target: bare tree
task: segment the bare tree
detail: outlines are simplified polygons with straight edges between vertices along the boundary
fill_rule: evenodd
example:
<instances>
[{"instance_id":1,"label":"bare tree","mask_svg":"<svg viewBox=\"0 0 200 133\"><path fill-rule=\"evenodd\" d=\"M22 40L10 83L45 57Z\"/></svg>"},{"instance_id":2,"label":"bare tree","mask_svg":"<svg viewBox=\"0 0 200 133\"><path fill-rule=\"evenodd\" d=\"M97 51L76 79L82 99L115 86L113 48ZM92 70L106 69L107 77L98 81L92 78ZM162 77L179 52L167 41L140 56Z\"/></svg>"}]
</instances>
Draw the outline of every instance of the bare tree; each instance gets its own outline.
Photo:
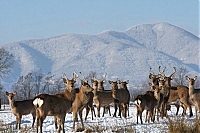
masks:
<instances>
[{"instance_id":1,"label":"bare tree","mask_svg":"<svg viewBox=\"0 0 200 133\"><path fill-rule=\"evenodd\" d=\"M189 71L185 68L182 68L182 67L178 69L177 70L175 74L174 82L172 82L176 85L182 85L187 84L186 79L185 81L185 77L188 72Z\"/></svg>"},{"instance_id":2,"label":"bare tree","mask_svg":"<svg viewBox=\"0 0 200 133\"><path fill-rule=\"evenodd\" d=\"M13 63L13 57L15 57L3 48L0 48L0 78L2 78L10 72L10 68L12 67Z\"/></svg>"}]
</instances>

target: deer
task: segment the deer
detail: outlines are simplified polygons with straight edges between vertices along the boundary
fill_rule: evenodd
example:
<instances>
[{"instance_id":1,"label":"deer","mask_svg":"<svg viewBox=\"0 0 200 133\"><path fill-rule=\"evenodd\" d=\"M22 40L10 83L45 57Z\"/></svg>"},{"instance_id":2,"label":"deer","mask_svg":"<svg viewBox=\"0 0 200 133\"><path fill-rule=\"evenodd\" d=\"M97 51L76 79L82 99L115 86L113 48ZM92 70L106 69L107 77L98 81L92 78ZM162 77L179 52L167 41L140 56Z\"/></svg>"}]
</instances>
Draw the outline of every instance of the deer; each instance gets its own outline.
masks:
<instances>
[{"instance_id":1,"label":"deer","mask_svg":"<svg viewBox=\"0 0 200 133\"><path fill-rule=\"evenodd\" d=\"M54 116L54 119L56 116L56 121L58 121L58 133L60 133L61 130L65 133L64 125L66 113L68 113L70 110L72 105L71 101L65 98L61 98L56 96L57 95L42 94L40 94L34 98L33 103L35 107L36 113L37 118L36 131L38 133L38 128L40 125L40 133L42 133L43 121L45 120L46 116Z\"/></svg>"},{"instance_id":2,"label":"deer","mask_svg":"<svg viewBox=\"0 0 200 133\"><path fill-rule=\"evenodd\" d=\"M81 88L80 86L79 91L80 92L76 93L76 96L74 102L72 104L73 120L73 130L75 130L75 123L78 122L78 118L77 115L79 114L80 119L81 121L82 129L84 129L84 125L82 117L82 112L85 107L89 105L88 104L90 97L89 92L92 92L94 89L87 83L89 82L81 81Z\"/></svg>"},{"instance_id":3,"label":"deer","mask_svg":"<svg viewBox=\"0 0 200 133\"><path fill-rule=\"evenodd\" d=\"M176 69L174 66L174 72L168 77L166 77L164 73L165 69L161 72L160 69L161 66L159 66L159 73L160 74L156 75L152 73L150 73L149 77L151 81L152 84L157 85L158 85L158 81L160 78L165 80L165 86L167 86L167 88L168 88L170 92L169 93L169 97L167 103L168 107L170 104L174 104L177 108L176 116L178 113L180 104L179 106L179 102L180 103L182 104L183 110L182 116L184 116L186 115L186 111L188 107L190 111L190 117L193 116L191 105L191 103L189 101L189 94L188 90L189 90L187 86L180 85L176 86L171 86L171 81L174 77L175 71L176 73ZM166 108L165 111L165 115L163 114L164 117L166 114ZM150 69L151 71L151 68Z\"/></svg>"},{"instance_id":4,"label":"deer","mask_svg":"<svg viewBox=\"0 0 200 133\"><path fill-rule=\"evenodd\" d=\"M156 109L158 105L159 107L160 95L160 90L161 90L159 86L152 86L153 90L151 93L151 91L144 93L146 94L138 95L134 100L134 102L137 108L137 125L138 123L138 117L140 117L141 124L143 124L142 118L142 114L144 110L147 110L147 122L149 123L151 118L151 121L154 122L155 118L155 109Z\"/></svg>"},{"instance_id":5,"label":"deer","mask_svg":"<svg viewBox=\"0 0 200 133\"><path fill-rule=\"evenodd\" d=\"M66 87L65 91L57 94L55 95L60 98L64 98L71 101L72 104L75 99L75 95L78 89L74 87L74 86L78 79L79 78L77 73L76 73L74 70L72 79L69 79L67 78L65 73L62 74L62 79L66 86ZM57 124L57 120L56 116L54 116L55 126L56 129L58 129Z\"/></svg>"},{"instance_id":6,"label":"deer","mask_svg":"<svg viewBox=\"0 0 200 133\"><path fill-rule=\"evenodd\" d=\"M200 113L200 89L196 89L194 88L194 84L197 79L197 76L193 77L195 78L191 78L188 76L186 76L186 80L188 81L189 93L189 97L192 103L195 107L196 115L196 119L198 117L198 113Z\"/></svg>"},{"instance_id":7,"label":"deer","mask_svg":"<svg viewBox=\"0 0 200 133\"><path fill-rule=\"evenodd\" d=\"M95 104L97 108L98 113L97 116L100 117L100 108L103 107L104 109L102 117L104 117L104 115L106 107L110 107L110 104L114 102L114 99L113 99L111 90L104 90L104 89L100 91L98 91L98 87L103 88L105 87L102 86L103 84L100 85L98 81L93 79L91 79L92 85L94 89L94 92L93 90L94 96L93 101ZM108 108L109 112L110 114L110 108Z\"/></svg>"},{"instance_id":8,"label":"deer","mask_svg":"<svg viewBox=\"0 0 200 133\"><path fill-rule=\"evenodd\" d=\"M14 128L19 129L21 129L21 123L22 115L25 115L32 114L33 120L32 124L32 128L34 127L35 117L36 119L36 114L34 106L32 102L33 102L33 99L26 100L20 101L15 101L14 97L18 94L17 93L16 91L12 93L10 93L6 91L6 95L8 99L10 107L12 112L16 117L16 127Z\"/></svg>"},{"instance_id":9,"label":"deer","mask_svg":"<svg viewBox=\"0 0 200 133\"><path fill-rule=\"evenodd\" d=\"M119 115L121 118L121 111L124 118L128 117L127 116L127 110L129 112L128 110L129 110L130 94L128 90L127 85L129 82L129 80L125 81L123 81L117 80L117 83L110 81L109 82L112 86L112 95L115 100L114 99L115 105L118 105L119 109ZM115 108L115 111L113 116L117 117L116 116L116 114L117 108ZM120 89L118 89L117 84L120 84ZM128 112L128 116L129 114Z\"/></svg>"},{"instance_id":10,"label":"deer","mask_svg":"<svg viewBox=\"0 0 200 133\"><path fill-rule=\"evenodd\" d=\"M176 71L176 67L173 67L174 71L169 77L165 76L165 75L163 72L161 76L163 78L165 82L165 86L170 90L169 97L167 101L168 106L169 105L173 105L172 104L176 106L177 108L176 116L177 114L178 116L178 113L180 105L180 103L183 108L183 111L182 116L185 116L186 115L186 111L188 107L190 112L190 117L194 116L193 115L193 114L190 101L189 96L189 88L186 86L181 85L175 86L171 86L171 80L175 79L174 78L174 75ZM165 109L165 114L163 115L166 115L166 111Z\"/></svg>"},{"instance_id":11,"label":"deer","mask_svg":"<svg viewBox=\"0 0 200 133\"><path fill-rule=\"evenodd\" d=\"M88 92L89 100L85 108L86 108L85 122L87 120L87 116L88 116L90 110L91 110L92 120L94 119L93 114L93 112L95 117L96 117L95 110L94 111L93 101L94 93L92 92ZM84 75L80 72L81 76L82 74L83 80L81 81L88 83L88 81Z\"/></svg>"},{"instance_id":12,"label":"deer","mask_svg":"<svg viewBox=\"0 0 200 133\"><path fill-rule=\"evenodd\" d=\"M50 97L54 97L51 99L54 99L55 99L54 96L58 98L58 99L62 99L60 100L61 102L63 98L64 100L65 98L65 102L67 102L66 110L62 109L61 111L63 111L67 113L69 113L71 112L71 108L72 104L75 99L76 87L75 89L74 85L78 79L78 76L74 71L72 79L69 79L67 78L65 73L62 74L62 79L66 86L66 87L65 91L54 95L53 96L47 94L43 94L39 95L38 94L38 98L42 97L42 100L38 100L39 101L44 101L42 102L47 101L44 103L46 104L48 103L45 103L49 101L47 100L52 98ZM57 128L59 133L62 129L64 133L64 128L60 122L61 116L55 115L57 114L46 113L44 114L45 118L47 116L54 116L55 126L56 130ZM40 125L40 132L42 132L42 125L44 119L43 119L39 117L37 120L39 121L38 123L37 130L38 133L38 128ZM48 108L42 109L44 108L38 108L38 110L48 110ZM62 114L62 118L65 117L64 114ZM37 105L37 99L35 102L36 106ZM59 123L59 128L57 125L58 121ZM69 106L68 102L72 103ZM68 108L70 108L69 110L68 112ZM37 96L35 97L36 99L37 97ZM40 115L40 113L37 114ZM43 105L45 106L47 105ZM42 122L40 122L41 120Z\"/></svg>"}]
</instances>

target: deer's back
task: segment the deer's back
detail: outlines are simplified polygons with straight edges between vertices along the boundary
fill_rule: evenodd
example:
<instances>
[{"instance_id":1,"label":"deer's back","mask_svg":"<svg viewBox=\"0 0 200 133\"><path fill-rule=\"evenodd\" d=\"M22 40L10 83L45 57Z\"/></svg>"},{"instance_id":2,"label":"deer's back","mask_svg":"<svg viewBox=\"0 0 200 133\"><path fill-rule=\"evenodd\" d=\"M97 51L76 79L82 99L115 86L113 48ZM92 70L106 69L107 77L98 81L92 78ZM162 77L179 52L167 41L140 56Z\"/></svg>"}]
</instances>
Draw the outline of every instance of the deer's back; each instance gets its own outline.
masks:
<instances>
[{"instance_id":1,"label":"deer's back","mask_svg":"<svg viewBox=\"0 0 200 133\"><path fill-rule=\"evenodd\" d=\"M15 114L26 115L30 114L34 109L33 100L32 99L30 100L16 101L15 100L14 106L16 107L12 108L11 108L13 113Z\"/></svg>"},{"instance_id":2,"label":"deer's back","mask_svg":"<svg viewBox=\"0 0 200 133\"><path fill-rule=\"evenodd\" d=\"M64 98L61 98L54 95L42 94L38 96L35 98L40 98L44 101L42 106L38 108L36 108L45 114L52 115L64 114L67 113L70 109L72 104L71 101Z\"/></svg>"}]
</instances>

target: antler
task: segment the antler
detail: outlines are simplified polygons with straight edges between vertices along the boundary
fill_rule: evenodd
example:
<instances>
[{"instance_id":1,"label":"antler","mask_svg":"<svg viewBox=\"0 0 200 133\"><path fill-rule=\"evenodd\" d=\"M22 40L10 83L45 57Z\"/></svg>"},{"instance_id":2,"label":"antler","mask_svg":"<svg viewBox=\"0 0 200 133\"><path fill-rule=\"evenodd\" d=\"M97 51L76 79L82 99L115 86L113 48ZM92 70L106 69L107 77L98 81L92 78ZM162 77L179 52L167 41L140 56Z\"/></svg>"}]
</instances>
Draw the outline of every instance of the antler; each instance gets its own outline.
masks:
<instances>
[{"instance_id":1,"label":"antler","mask_svg":"<svg viewBox=\"0 0 200 133\"><path fill-rule=\"evenodd\" d=\"M172 67L174 68L174 72L170 75L170 77L174 75L176 71L176 67Z\"/></svg>"},{"instance_id":2,"label":"antler","mask_svg":"<svg viewBox=\"0 0 200 133\"><path fill-rule=\"evenodd\" d=\"M88 81L85 77L80 71L79 73L83 76L84 82L88 82Z\"/></svg>"},{"instance_id":3,"label":"antler","mask_svg":"<svg viewBox=\"0 0 200 133\"><path fill-rule=\"evenodd\" d=\"M106 77L107 73L105 73L105 75L102 81L106 81Z\"/></svg>"},{"instance_id":4,"label":"antler","mask_svg":"<svg viewBox=\"0 0 200 133\"><path fill-rule=\"evenodd\" d=\"M65 73L62 73L62 78L67 78Z\"/></svg>"},{"instance_id":5,"label":"antler","mask_svg":"<svg viewBox=\"0 0 200 133\"><path fill-rule=\"evenodd\" d=\"M75 69L73 73L73 78L75 81L79 78L78 75L75 71Z\"/></svg>"},{"instance_id":6,"label":"antler","mask_svg":"<svg viewBox=\"0 0 200 133\"><path fill-rule=\"evenodd\" d=\"M166 66L163 70L163 72L160 71L161 66L159 66L159 74L164 74L164 72L166 68Z\"/></svg>"},{"instance_id":7,"label":"antler","mask_svg":"<svg viewBox=\"0 0 200 133\"><path fill-rule=\"evenodd\" d=\"M150 72L149 70L150 74L154 74L152 71L152 67L150 65Z\"/></svg>"}]
</instances>

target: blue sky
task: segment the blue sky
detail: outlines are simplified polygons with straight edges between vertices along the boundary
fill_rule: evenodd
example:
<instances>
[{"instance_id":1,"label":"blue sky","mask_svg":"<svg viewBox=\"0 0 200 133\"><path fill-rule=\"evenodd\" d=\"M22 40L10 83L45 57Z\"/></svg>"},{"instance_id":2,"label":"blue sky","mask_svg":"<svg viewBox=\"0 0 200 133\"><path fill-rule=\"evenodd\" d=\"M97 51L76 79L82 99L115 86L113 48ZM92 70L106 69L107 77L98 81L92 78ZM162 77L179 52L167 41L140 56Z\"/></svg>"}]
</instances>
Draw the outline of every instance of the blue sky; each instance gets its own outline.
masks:
<instances>
[{"instance_id":1,"label":"blue sky","mask_svg":"<svg viewBox=\"0 0 200 133\"><path fill-rule=\"evenodd\" d=\"M123 31L130 27L142 24L148 24L162 22L166 22L180 27L196 35L199 35L200 28L199 27L199 6L200 8L199 0L168 0L164 1L158 0L93 0L26 0L17 0L13 1L9 0L1 0L0 3L0 45L5 44L10 42L14 42L23 40L34 39L46 38L70 33L81 34L96 34L101 32L107 30Z\"/></svg>"}]
</instances>

